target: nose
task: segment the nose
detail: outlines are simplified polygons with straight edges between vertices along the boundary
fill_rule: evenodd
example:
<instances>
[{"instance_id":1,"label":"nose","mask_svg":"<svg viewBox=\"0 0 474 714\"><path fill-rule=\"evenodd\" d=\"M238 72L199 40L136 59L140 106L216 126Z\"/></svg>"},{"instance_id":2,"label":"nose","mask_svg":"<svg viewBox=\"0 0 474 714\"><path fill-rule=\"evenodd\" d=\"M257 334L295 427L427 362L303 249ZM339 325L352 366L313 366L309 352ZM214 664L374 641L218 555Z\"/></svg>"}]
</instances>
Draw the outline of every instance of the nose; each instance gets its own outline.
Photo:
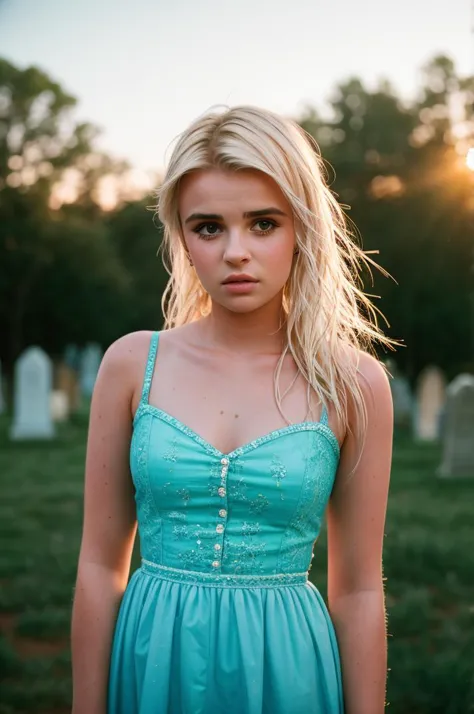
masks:
<instances>
[{"instance_id":1,"label":"nose","mask_svg":"<svg viewBox=\"0 0 474 714\"><path fill-rule=\"evenodd\" d=\"M238 230L230 231L229 232L224 252L224 260L229 264L240 265L238 264L247 263L250 259L250 255L249 250L242 232Z\"/></svg>"}]
</instances>

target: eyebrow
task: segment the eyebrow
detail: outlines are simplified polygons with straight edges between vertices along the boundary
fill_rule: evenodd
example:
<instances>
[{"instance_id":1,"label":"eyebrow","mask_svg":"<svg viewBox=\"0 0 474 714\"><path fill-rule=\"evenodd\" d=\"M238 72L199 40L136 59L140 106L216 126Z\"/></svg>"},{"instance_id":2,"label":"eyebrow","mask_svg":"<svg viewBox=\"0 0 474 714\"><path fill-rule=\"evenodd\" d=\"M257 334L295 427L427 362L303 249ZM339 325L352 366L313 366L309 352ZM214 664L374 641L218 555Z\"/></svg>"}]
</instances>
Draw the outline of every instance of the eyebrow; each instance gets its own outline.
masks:
<instances>
[{"instance_id":1,"label":"eyebrow","mask_svg":"<svg viewBox=\"0 0 474 714\"><path fill-rule=\"evenodd\" d=\"M243 213L243 218L253 218L271 215L276 215L287 216L287 214L281 210L275 207L266 208ZM195 220L219 220L223 222L224 218L221 214L193 213L185 221L185 225Z\"/></svg>"}]
</instances>

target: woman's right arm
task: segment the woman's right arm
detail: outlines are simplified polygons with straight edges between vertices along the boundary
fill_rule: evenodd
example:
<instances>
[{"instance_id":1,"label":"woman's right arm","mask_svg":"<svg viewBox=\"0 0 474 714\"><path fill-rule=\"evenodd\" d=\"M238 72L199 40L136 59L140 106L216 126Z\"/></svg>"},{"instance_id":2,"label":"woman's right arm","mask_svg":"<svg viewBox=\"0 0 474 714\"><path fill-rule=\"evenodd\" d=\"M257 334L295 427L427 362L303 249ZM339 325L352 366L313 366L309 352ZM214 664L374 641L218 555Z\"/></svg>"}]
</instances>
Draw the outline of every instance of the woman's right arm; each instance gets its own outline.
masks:
<instances>
[{"instance_id":1,"label":"woman's right arm","mask_svg":"<svg viewBox=\"0 0 474 714\"><path fill-rule=\"evenodd\" d=\"M72 617L73 714L106 714L108 673L114 627L119 604L128 580L131 556L136 532L136 517L133 486L129 468L129 452L132 427L132 398L137 376L137 365L143 358L143 340L139 332L120 339L109 348L104 356L95 385L91 404L85 473L84 520Z\"/></svg>"}]
</instances>

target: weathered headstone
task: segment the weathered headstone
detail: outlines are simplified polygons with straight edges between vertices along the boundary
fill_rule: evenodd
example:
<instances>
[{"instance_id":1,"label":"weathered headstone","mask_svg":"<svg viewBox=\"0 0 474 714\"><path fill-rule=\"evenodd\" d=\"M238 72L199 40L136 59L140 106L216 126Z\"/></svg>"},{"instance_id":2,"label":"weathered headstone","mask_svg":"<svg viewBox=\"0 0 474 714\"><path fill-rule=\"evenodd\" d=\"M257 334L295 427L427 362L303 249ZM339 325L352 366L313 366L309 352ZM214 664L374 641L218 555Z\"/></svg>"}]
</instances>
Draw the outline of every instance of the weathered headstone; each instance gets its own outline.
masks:
<instances>
[{"instance_id":1,"label":"weathered headstone","mask_svg":"<svg viewBox=\"0 0 474 714\"><path fill-rule=\"evenodd\" d=\"M413 399L408 379L401 374L393 360L387 360L386 365L391 375L390 384L392 394L394 417L394 424L397 426L411 426L413 419L414 406Z\"/></svg>"},{"instance_id":2,"label":"weathered headstone","mask_svg":"<svg viewBox=\"0 0 474 714\"><path fill-rule=\"evenodd\" d=\"M54 430L51 417L50 402L50 397L52 385L52 366L49 358L39 347L33 347L28 349L21 355L16 364L14 378L14 413L13 422L10 433L11 438L16 440L25 439L48 439L54 437Z\"/></svg>"},{"instance_id":3,"label":"weathered headstone","mask_svg":"<svg viewBox=\"0 0 474 714\"><path fill-rule=\"evenodd\" d=\"M1 365L1 361L0 364L0 414L3 414L5 410L5 402L3 390L2 372Z\"/></svg>"},{"instance_id":4,"label":"weathered headstone","mask_svg":"<svg viewBox=\"0 0 474 714\"><path fill-rule=\"evenodd\" d=\"M80 368L80 351L77 345L71 344L66 346L64 353L63 361L69 368L78 373Z\"/></svg>"},{"instance_id":5,"label":"weathered headstone","mask_svg":"<svg viewBox=\"0 0 474 714\"><path fill-rule=\"evenodd\" d=\"M446 383L445 378L441 370L433 365L424 369L420 374L417 385L416 401L417 407L414 427L416 439L426 441L434 441L440 437L440 428L441 414L445 403L446 395Z\"/></svg>"},{"instance_id":6,"label":"weathered headstone","mask_svg":"<svg viewBox=\"0 0 474 714\"><path fill-rule=\"evenodd\" d=\"M68 407L68 411L76 411L79 404L79 396L78 379L76 373L68 365L61 361L56 367L54 385L55 391L59 391L66 395Z\"/></svg>"},{"instance_id":7,"label":"weathered headstone","mask_svg":"<svg viewBox=\"0 0 474 714\"><path fill-rule=\"evenodd\" d=\"M63 422L67 421L69 414L69 402L67 394L63 391L59 390L52 390L50 397L50 405L51 415L53 422Z\"/></svg>"},{"instance_id":8,"label":"weathered headstone","mask_svg":"<svg viewBox=\"0 0 474 714\"><path fill-rule=\"evenodd\" d=\"M91 397L102 357L102 352L99 345L90 343L92 344L87 345L81 356L80 365L80 379L81 393L85 396L89 398Z\"/></svg>"},{"instance_id":9,"label":"weathered headstone","mask_svg":"<svg viewBox=\"0 0 474 714\"><path fill-rule=\"evenodd\" d=\"M64 354L63 359L58 366L56 377L56 388L60 390L65 391L68 397L69 407L70 412L75 412L79 409L80 403L80 386L79 382L80 364L80 360L81 356L79 348L75 344L71 344L66 347Z\"/></svg>"},{"instance_id":10,"label":"weathered headstone","mask_svg":"<svg viewBox=\"0 0 474 714\"><path fill-rule=\"evenodd\" d=\"M443 445L443 460L438 472L441 477L474 477L474 376L467 374L461 374L447 387L447 396Z\"/></svg>"}]
</instances>

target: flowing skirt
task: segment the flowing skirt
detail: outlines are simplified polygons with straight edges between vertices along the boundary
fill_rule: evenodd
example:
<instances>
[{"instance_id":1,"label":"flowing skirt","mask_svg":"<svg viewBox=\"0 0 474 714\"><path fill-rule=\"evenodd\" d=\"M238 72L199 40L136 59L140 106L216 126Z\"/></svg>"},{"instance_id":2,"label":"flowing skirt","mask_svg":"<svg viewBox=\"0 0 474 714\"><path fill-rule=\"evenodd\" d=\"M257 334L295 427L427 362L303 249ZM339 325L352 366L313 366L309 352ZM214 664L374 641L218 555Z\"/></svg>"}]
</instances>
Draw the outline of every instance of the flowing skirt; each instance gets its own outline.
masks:
<instances>
[{"instance_id":1,"label":"flowing skirt","mask_svg":"<svg viewBox=\"0 0 474 714\"><path fill-rule=\"evenodd\" d=\"M108 714L344 714L339 656L334 629L322 597L312 583L268 587L214 587L173 581L140 569L134 573L123 597L115 630L109 678Z\"/></svg>"}]
</instances>

